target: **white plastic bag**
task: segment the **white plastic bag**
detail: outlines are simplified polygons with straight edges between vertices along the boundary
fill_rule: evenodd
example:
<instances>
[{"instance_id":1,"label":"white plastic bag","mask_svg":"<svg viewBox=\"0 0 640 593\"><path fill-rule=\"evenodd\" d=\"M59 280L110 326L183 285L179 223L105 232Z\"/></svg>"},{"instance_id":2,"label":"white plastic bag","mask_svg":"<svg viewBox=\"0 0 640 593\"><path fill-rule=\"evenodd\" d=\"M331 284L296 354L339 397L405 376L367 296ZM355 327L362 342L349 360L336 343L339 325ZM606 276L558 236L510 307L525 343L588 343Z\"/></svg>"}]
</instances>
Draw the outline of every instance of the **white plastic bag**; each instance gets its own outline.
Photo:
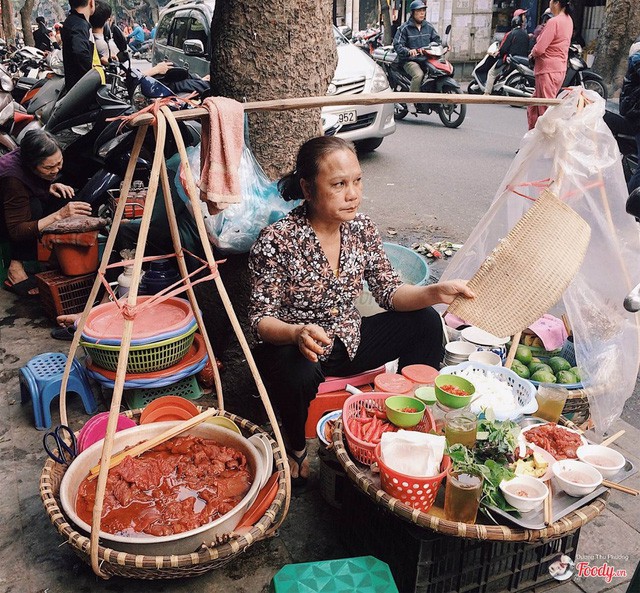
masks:
<instances>
[{"instance_id":1,"label":"white plastic bag","mask_svg":"<svg viewBox=\"0 0 640 593\"><path fill-rule=\"evenodd\" d=\"M539 119L536 128L525 135L518 153L504 179L489 210L480 221L463 247L450 262L441 279L471 278L486 257L528 209L543 187L555 180L552 190L590 224L591 238L587 254L581 268L552 313L567 312L573 331L577 365L580 369L596 431L603 432L620 416L625 402L632 395L638 371L640 347L639 317L624 311L623 298L640 280L640 244L637 222L624 211L627 192L617 144L603 120L605 101L592 91L585 91L578 87L565 94L562 104L551 108ZM581 91L590 102L580 110L578 106Z\"/></svg>"},{"instance_id":2,"label":"white plastic bag","mask_svg":"<svg viewBox=\"0 0 640 593\"><path fill-rule=\"evenodd\" d=\"M224 253L236 254L248 252L263 228L280 219L301 202L297 201L289 202L283 200L277 188L277 182L270 181L248 147L244 145L239 171L242 193L242 202L228 206L225 210L215 215L210 215L206 204L202 202L201 207L209 240ZM197 187L200 175L200 145L187 148L190 166ZM180 178L179 170L174 182L178 192L191 212L191 206Z\"/></svg>"}]
</instances>

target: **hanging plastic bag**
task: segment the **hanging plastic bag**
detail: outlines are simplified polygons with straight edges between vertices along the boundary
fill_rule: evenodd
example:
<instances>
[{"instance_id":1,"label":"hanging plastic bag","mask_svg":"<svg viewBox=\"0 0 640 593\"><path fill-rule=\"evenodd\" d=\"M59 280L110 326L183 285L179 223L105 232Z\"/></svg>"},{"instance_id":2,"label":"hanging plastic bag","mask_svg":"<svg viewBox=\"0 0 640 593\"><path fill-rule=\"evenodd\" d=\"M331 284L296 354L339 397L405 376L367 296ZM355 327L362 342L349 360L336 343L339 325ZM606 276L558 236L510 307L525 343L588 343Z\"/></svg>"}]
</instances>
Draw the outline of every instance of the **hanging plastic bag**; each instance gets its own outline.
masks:
<instances>
[{"instance_id":1,"label":"hanging plastic bag","mask_svg":"<svg viewBox=\"0 0 640 593\"><path fill-rule=\"evenodd\" d=\"M539 119L536 128L525 135L518 152L498 191L490 208L475 228L462 249L458 250L441 279L471 278L493 249L537 199L543 188L552 184L553 192L590 224L591 237L586 256L577 274L552 312L556 314L567 312L573 332L576 357L596 430L603 433L620 416L625 402L631 395L635 386L639 363L640 317L624 311L623 304L625 296L640 279L640 242L635 219L625 212L625 202L628 195L616 142L603 120L605 101L592 91L586 91L578 87L565 94L562 104L551 108ZM561 267L563 253L557 253L557 262ZM588 102L581 106L581 92Z\"/></svg>"},{"instance_id":2,"label":"hanging plastic bag","mask_svg":"<svg viewBox=\"0 0 640 593\"><path fill-rule=\"evenodd\" d=\"M215 215L210 215L206 203L200 203L209 240L224 253L235 254L248 252L263 228L283 217L301 202L299 201L286 202L281 196L277 188L277 182L270 181L246 144L244 145L239 171L242 193L242 202L228 206L225 210ZM190 167L197 187L200 173L200 145L187 148ZM180 166L174 182L179 194L193 215L185 189L186 183Z\"/></svg>"}]
</instances>

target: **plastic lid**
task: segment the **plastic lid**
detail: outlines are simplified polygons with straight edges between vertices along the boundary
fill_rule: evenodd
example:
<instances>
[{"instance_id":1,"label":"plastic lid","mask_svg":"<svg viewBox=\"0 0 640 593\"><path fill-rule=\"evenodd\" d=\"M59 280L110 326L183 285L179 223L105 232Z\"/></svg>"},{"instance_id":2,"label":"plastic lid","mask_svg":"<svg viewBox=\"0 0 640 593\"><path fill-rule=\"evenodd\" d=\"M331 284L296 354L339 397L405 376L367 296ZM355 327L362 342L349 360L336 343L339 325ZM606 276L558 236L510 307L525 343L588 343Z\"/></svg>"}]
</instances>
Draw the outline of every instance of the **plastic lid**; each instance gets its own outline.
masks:
<instances>
[{"instance_id":1,"label":"plastic lid","mask_svg":"<svg viewBox=\"0 0 640 593\"><path fill-rule=\"evenodd\" d=\"M413 383L400 374L386 373L381 373L374 378L374 384L377 390L389 393L405 394L413 391Z\"/></svg>"},{"instance_id":2,"label":"plastic lid","mask_svg":"<svg viewBox=\"0 0 640 593\"><path fill-rule=\"evenodd\" d=\"M412 365L408 365L402 369L401 374L406 378L414 383L422 385L432 385L439 373L438 370L428 365L420 364L416 364Z\"/></svg>"},{"instance_id":3,"label":"plastic lid","mask_svg":"<svg viewBox=\"0 0 640 593\"><path fill-rule=\"evenodd\" d=\"M181 329L189 324L194 316L188 301L172 297L162 302L154 304L136 315L134 323L132 339L141 339ZM120 310L115 303L110 302L99 305L91 310L83 331L87 336L97 339L122 339L124 327L124 319ZM142 296L138 298L138 304L144 303L150 299L155 299L155 296Z\"/></svg>"},{"instance_id":4,"label":"plastic lid","mask_svg":"<svg viewBox=\"0 0 640 593\"><path fill-rule=\"evenodd\" d=\"M435 387L431 385L423 386L415 390L415 397L423 402L427 405L433 405L437 403L437 398L435 392Z\"/></svg>"}]
</instances>

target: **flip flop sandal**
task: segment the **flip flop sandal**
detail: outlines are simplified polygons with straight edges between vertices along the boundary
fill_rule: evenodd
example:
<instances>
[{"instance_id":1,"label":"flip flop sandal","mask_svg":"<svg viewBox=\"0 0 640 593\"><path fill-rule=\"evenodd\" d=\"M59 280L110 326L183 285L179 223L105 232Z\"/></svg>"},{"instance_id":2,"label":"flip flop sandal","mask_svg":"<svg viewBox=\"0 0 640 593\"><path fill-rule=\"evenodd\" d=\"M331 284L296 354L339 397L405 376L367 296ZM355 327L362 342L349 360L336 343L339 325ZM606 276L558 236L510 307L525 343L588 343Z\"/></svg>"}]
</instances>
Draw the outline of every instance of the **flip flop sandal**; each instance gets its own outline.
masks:
<instances>
[{"instance_id":1,"label":"flip flop sandal","mask_svg":"<svg viewBox=\"0 0 640 593\"><path fill-rule=\"evenodd\" d=\"M300 472L302 464L307 457L308 453L306 447L304 452L299 456L290 451L287 452L287 456L291 458L298 466ZM308 477L304 477L299 475L298 477L292 477L291 480L292 487L300 487L305 486L308 482Z\"/></svg>"},{"instance_id":2,"label":"flip flop sandal","mask_svg":"<svg viewBox=\"0 0 640 593\"><path fill-rule=\"evenodd\" d=\"M50 333L51 337L58 340L68 341L72 341L75 331L74 326L69 326L65 327L60 327L52 329Z\"/></svg>"},{"instance_id":3,"label":"flip flop sandal","mask_svg":"<svg viewBox=\"0 0 640 593\"><path fill-rule=\"evenodd\" d=\"M4 280L3 286L5 289L23 298L28 297L38 297L39 293L30 293L29 291L38 288L37 281L33 276L29 276L27 279L14 284L8 279Z\"/></svg>"}]
</instances>

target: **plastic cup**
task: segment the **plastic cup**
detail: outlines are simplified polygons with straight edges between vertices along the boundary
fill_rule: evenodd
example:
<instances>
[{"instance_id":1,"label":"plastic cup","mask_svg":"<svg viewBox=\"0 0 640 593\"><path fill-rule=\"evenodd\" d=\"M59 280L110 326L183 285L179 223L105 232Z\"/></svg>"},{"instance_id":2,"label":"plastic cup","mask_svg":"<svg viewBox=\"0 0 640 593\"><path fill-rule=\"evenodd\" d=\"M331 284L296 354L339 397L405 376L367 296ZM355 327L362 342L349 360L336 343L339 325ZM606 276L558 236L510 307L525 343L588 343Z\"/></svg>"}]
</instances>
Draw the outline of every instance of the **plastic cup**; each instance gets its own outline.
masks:
<instances>
[{"instance_id":1,"label":"plastic cup","mask_svg":"<svg viewBox=\"0 0 640 593\"><path fill-rule=\"evenodd\" d=\"M469 472L455 472L451 469L447 476L446 483L444 510L446 520L468 523L475 523L477 513L482 492L483 476L480 474Z\"/></svg>"},{"instance_id":2,"label":"plastic cup","mask_svg":"<svg viewBox=\"0 0 640 593\"><path fill-rule=\"evenodd\" d=\"M452 410L445 415L445 434L447 445L450 447L455 444L461 444L470 449L474 447L476 442L477 428L477 419L476 415L468 411Z\"/></svg>"},{"instance_id":3,"label":"plastic cup","mask_svg":"<svg viewBox=\"0 0 640 593\"><path fill-rule=\"evenodd\" d=\"M536 399L538 403L538 409L535 415L550 422L557 422L561 415L568 396L570 391L565 388L540 385L536 394Z\"/></svg>"}]
</instances>

